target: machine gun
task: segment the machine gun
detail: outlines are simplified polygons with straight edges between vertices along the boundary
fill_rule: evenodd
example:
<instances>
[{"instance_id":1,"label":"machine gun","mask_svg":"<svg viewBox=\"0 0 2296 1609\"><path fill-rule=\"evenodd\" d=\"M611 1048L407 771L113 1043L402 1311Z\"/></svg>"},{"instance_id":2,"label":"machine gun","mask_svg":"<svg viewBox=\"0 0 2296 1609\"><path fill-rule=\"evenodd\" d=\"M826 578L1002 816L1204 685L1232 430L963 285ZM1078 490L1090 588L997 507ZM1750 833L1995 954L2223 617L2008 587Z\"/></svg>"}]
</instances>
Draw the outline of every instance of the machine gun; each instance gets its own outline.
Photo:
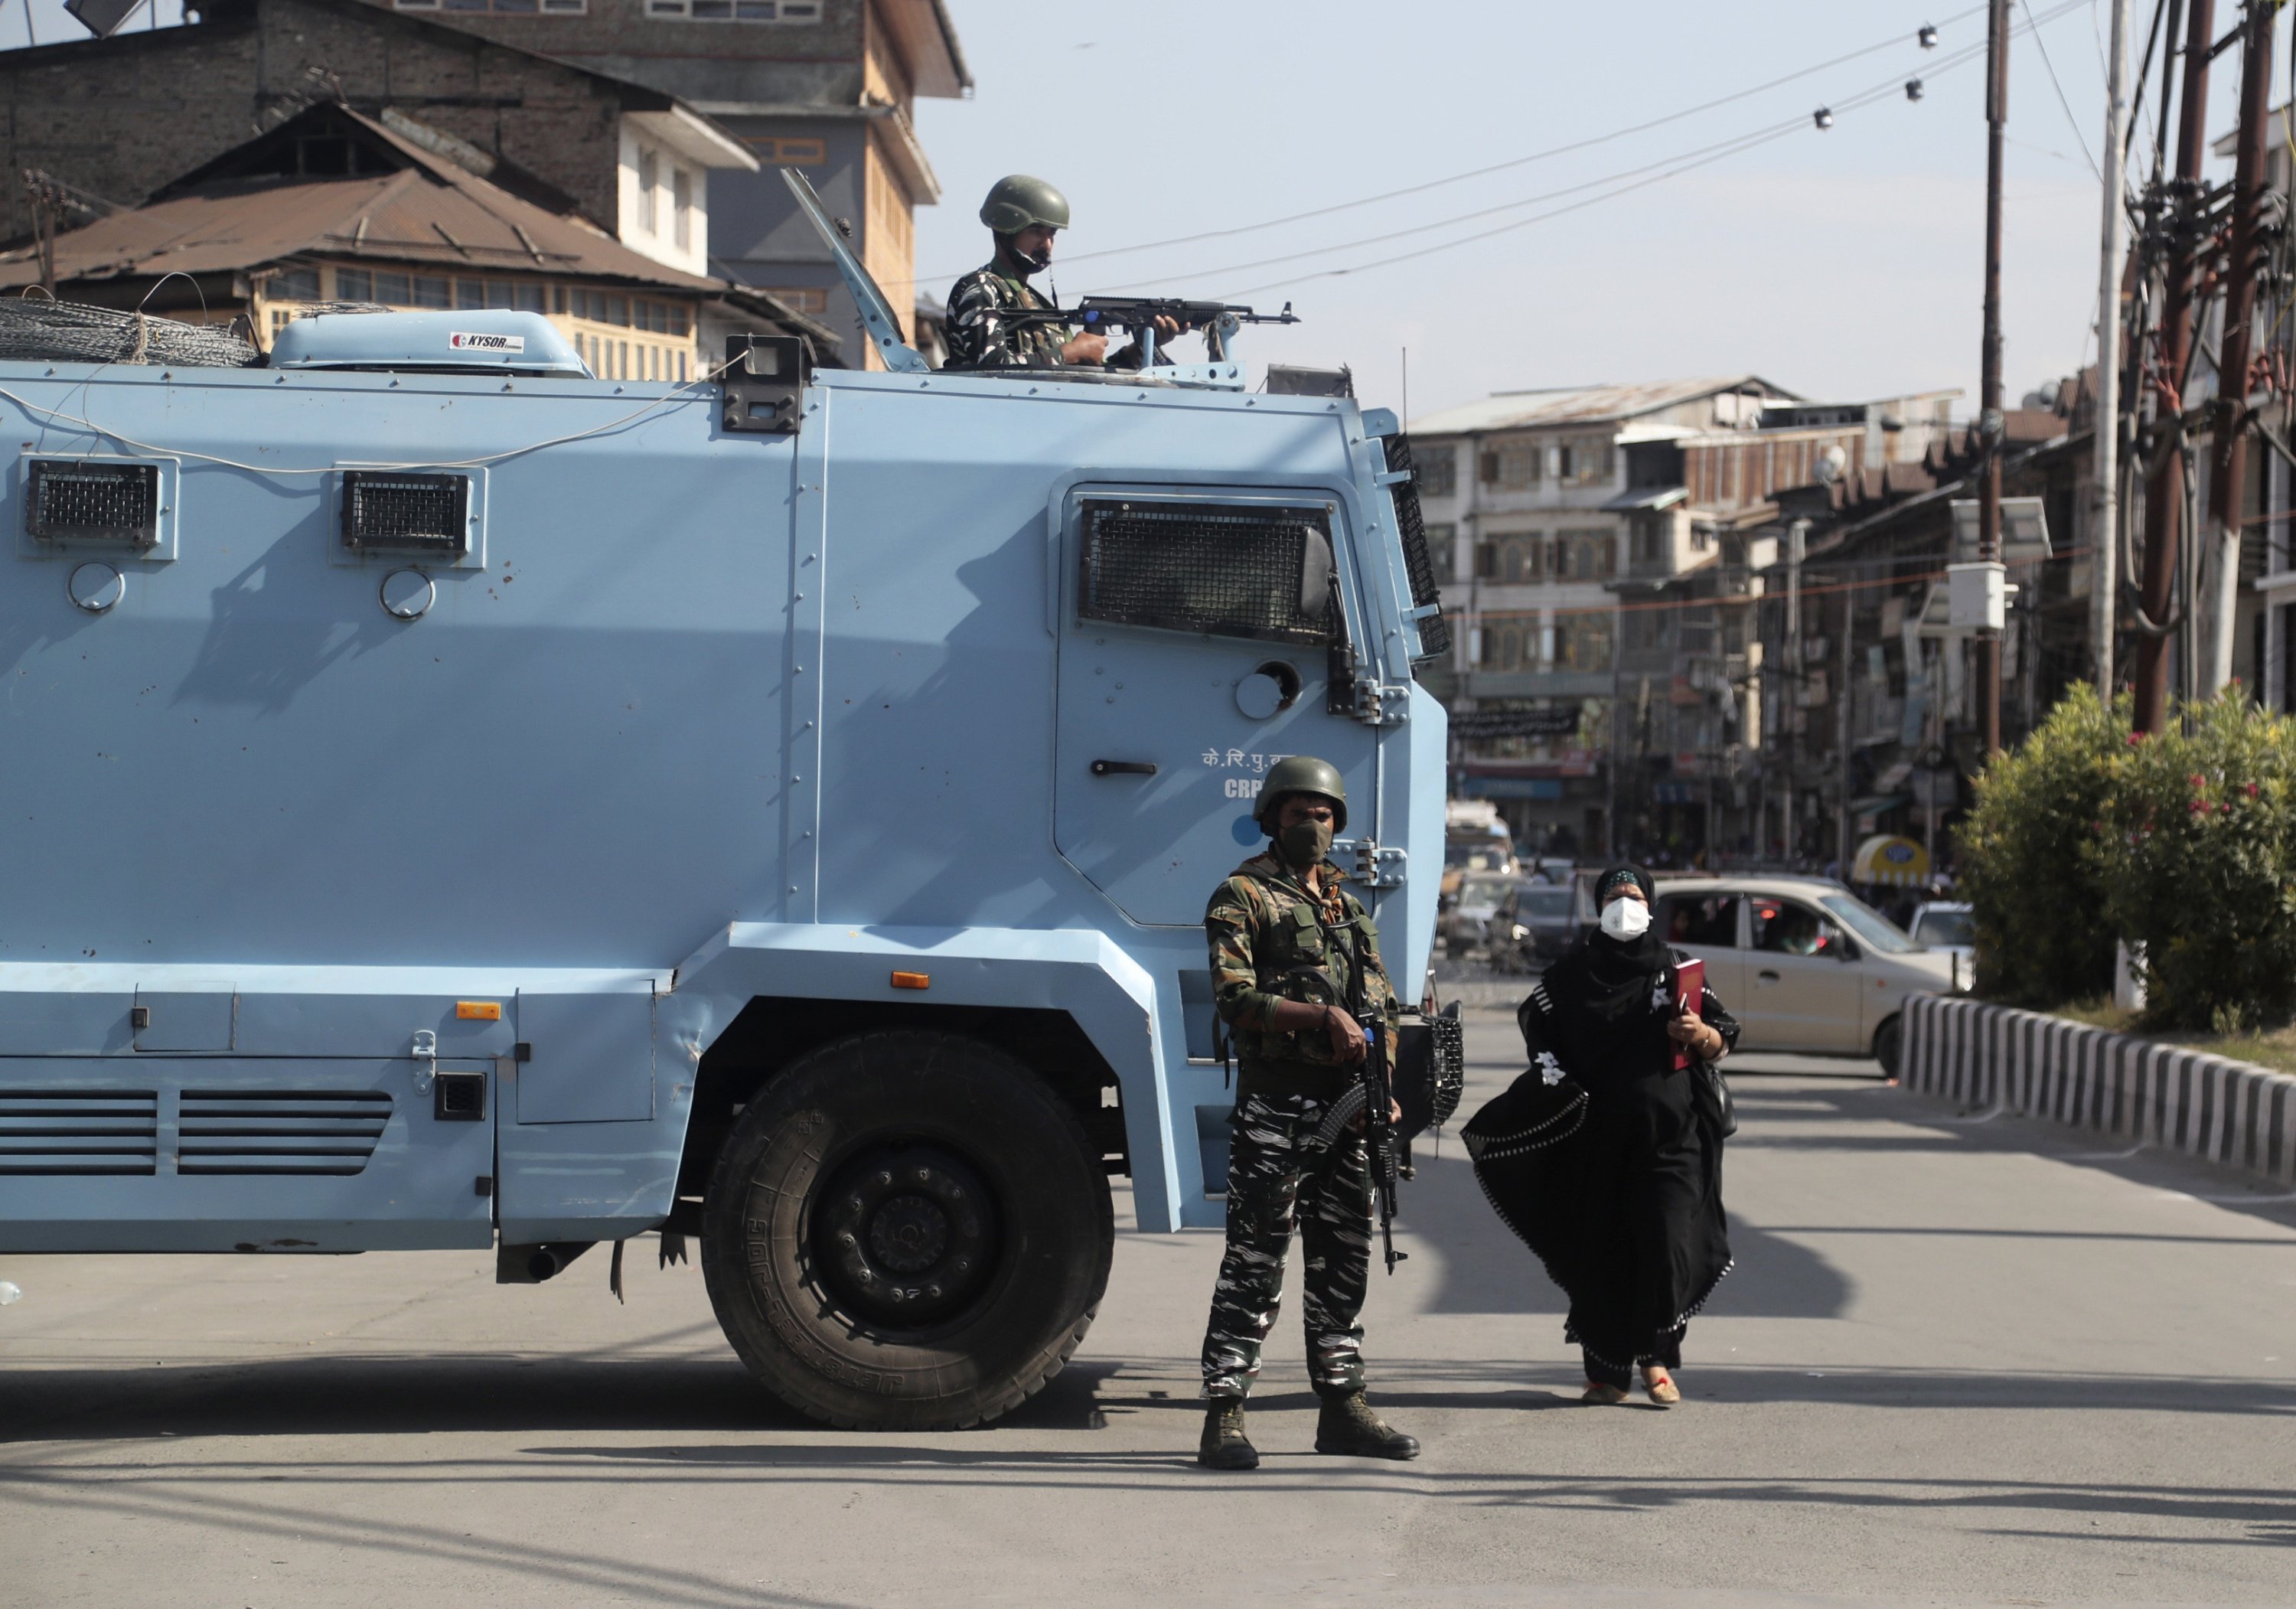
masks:
<instances>
[{"instance_id":1,"label":"machine gun","mask_svg":"<svg viewBox=\"0 0 2296 1609\"><path fill-rule=\"evenodd\" d=\"M1287 300L1280 313L1263 316L1250 307L1178 299L1086 296L1076 307L1004 310L996 316L1004 322L1023 327L1053 324L1076 327L1086 332L1106 334L1114 330L1123 331L1140 344L1144 369L1155 362L1156 320L1168 317L1185 331L1202 330L1211 362L1226 361L1227 339L1244 324L1291 324L1300 322Z\"/></svg>"}]
</instances>

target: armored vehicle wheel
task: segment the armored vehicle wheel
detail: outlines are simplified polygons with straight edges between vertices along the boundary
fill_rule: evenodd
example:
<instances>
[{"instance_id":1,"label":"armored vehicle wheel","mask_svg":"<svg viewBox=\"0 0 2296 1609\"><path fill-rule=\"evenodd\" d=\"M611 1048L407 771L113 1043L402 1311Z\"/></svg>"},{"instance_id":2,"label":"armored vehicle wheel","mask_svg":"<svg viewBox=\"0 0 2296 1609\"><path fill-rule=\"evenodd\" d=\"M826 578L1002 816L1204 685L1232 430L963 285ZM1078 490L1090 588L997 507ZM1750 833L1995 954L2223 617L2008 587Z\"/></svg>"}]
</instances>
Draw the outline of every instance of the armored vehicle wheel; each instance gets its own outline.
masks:
<instances>
[{"instance_id":1,"label":"armored vehicle wheel","mask_svg":"<svg viewBox=\"0 0 2296 1609\"><path fill-rule=\"evenodd\" d=\"M1027 1068L1002 1051L953 1033L906 1030L872 1033L832 1043L801 1057L747 1106L721 1153L707 1192L701 1253L705 1279L723 1330L746 1365L777 1396L804 1413L845 1429L958 1429L998 1416L1025 1400L1061 1369L1087 1331L1105 1287L1114 1239L1108 1178L1075 1115Z\"/></svg>"}]
</instances>

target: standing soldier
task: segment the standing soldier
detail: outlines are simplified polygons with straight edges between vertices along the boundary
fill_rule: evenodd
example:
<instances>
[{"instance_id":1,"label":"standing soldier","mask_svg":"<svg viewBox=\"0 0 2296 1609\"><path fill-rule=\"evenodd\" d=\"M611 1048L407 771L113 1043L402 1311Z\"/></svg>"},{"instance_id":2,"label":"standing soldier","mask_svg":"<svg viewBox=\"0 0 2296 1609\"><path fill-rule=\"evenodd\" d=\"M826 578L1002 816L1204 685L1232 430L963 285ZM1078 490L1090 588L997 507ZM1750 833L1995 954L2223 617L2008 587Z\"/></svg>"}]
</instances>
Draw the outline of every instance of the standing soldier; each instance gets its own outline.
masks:
<instances>
[{"instance_id":1,"label":"standing soldier","mask_svg":"<svg viewBox=\"0 0 2296 1609\"><path fill-rule=\"evenodd\" d=\"M1011 175L996 182L984 201L979 216L993 234L995 248L990 262L957 280L948 299L947 368L1045 367L1101 364L1108 354L1105 336L1088 332L1065 336L1060 327L1043 322L1016 322L1006 316L1014 311L1053 308L1057 305L1029 286L1029 278L1050 267L1055 234L1070 226L1070 208L1062 193L1046 181L1026 175ZM1107 362L1118 368L1138 366L1140 349L1134 342ZM1160 340L1180 334L1177 322L1161 317L1155 320Z\"/></svg>"},{"instance_id":2,"label":"standing soldier","mask_svg":"<svg viewBox=\"0 0 2296 1609\"><path fill-rule=\"evenodd\" d=\"M1322 1151L1313 1142L1326 1109L1353 1085L1368 1045L1351 1006L1384 1019L1391 1047L1400 1013L1380 957L1374 925L1327 854L1347 819L1344 786L1337 768L1323 759L1292 755L1269 770L1255 814L1270 850L1246 862L1213 894L1206 914L1217 1010L1234 1038L1240 1065L1226 1198L1226 1244L1201 1356L1208 1409L1198 1460L1208 1468L1256 1468L1259 1456L1244 1433L1243 1405L1280 1304L1283 1269L1295 1220L1300 1225L1305 1271L1302 1307L1311 1384L1322 1401L1316 1443L1318 1452L1404 1459L1418 1456L1418 1441L1383 1424L1364 1397L1359 1314L1365 1293L1371 1236L1371 1201L1365 1144L1358 1131Z\"/></svg>"}]
</instances>

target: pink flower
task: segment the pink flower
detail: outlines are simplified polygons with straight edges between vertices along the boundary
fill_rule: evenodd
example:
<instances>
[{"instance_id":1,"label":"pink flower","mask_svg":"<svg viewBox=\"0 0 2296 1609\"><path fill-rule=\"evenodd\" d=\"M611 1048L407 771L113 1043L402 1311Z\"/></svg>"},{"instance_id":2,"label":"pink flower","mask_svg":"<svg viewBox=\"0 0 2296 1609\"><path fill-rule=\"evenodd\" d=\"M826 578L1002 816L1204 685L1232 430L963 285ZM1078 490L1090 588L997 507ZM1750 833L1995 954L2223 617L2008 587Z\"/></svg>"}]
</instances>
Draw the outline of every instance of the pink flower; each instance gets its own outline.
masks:
<instances>
[{"instance_id":1,"label":"pink flower","mask_svg":"<svg viewBox=\"0 0 2296 1609\"><path fill-rule=\"evenodd\" d=\"M2205 814L2209 808L2206 802L2202 800L2193 800L2188 803L2188 813L2198 814Z\"/></svg>"},{"instance_id":2,"label":"pink flower","mask_svg":"<svg viewBox=\"0 0 2296 1609\"><path fill-rule=\"evenodd\" d=\"M2254 798L2259 796L2259 789L2257 784L2251 782L2244 785L2248 797Z\"/></svg>"},{"instance_id":3,"label":"pink flower","mask_svg":"<svg viewBox=\"0 0 2296 1609\"><path fill-rule=\"evenodd\" d=\"M2130 747L2141 745L2145 735L2141 732L2132 731L2128 737L2128 743Z\"/></svg>"},{"instance_id":4,"label":"pink flower","mask_svg":"<svg viewBox=\"0 0 2296 1609\"><path fill-rule=\"evenodd\" d=\"M2229 814L2232 807L2229 802L2219 804L2217 808L2219 814Z\"/></svg>"},{"instance_id":5,"label":"pink flower","mask_svg":"<svg viewBox=\"0 0 2296 1609\"><path fill-rule=\"evenodd\" d=\"M2192 774L2189 779L2191 785L2195 789L2200 789L2205 787L2206 780L2204 774Z\"/></svg>"}]
</instances>

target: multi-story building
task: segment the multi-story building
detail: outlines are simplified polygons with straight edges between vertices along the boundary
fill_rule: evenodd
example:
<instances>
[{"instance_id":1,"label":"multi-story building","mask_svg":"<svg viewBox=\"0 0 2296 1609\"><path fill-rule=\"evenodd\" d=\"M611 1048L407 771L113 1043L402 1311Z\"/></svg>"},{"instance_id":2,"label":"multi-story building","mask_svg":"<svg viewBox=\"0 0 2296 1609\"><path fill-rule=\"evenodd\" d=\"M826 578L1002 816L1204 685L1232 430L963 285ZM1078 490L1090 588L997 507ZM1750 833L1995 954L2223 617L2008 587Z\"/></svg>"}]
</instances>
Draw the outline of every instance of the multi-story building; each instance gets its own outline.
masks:
<instances>
[{"instance_id":1,"label":"multi-story building","mask_svg":"<svg viewBox=\"0 0 2296 1609\"><path fill-rule=\"evenodd\" d=\"M1853 404L1808 403L1754 375L1658 384L1510 393L1414 422L1414 445L1430 535L1452 564L1447 596L1463 620L1447 690L1455 713L1455 787L1464 795L1496 799L1521 840L1570 854L1628 847L1663 859L1683 859L1743 840L1749 758L1761 748L1761 644L1747 613L1777 552L1775 497L1781 488L1919 462L1942 425L1952 392Z\"/></svg>"},{"instance_id":2,"label":"multi-story building","mask_svg":"<svg viewBox=\"0 0 2296 1609\"><path fill-rule=\"evenodd\" d=\"M907 330L914 283L914 209L938 201L941 188L914 128L915 99L965 95L972 83L944 0L370 0L677 97L726 127L755 156L761 170L719 176L712 198L707 250L715 273L768 291L781 302L849 332L857 316L824 246L798 213L775 168L796 167L808 176L832 214L849 221L859 257L889 293ZM660 176L678 171L672 152L635 147L633 165ZM866 342L848 342L851 354L875 356Z\"/></svg>"},{"instance_id":3,"label":"multi-story building","mask_svg":"<svg viewBox=\"0 0 2296 1609\"><path fill-rule=\"evenodd\" d=\"M0 52L0 158L11 173L37 169L86 194L96 211L138 205L157 190L316 103L338 102L373 119L404 119L412 136L490 183L555 215L578 214L632 250L688 275L708 275L713 176L756 176L760 163L750 149L673 93L480 37L414 12L390 12L361 0L202 0L191 25ZM0 236L25 236L36 226L25 185L0 185ZM346 146L309 150L312 176L348 175Z\"/></svg>"},{"instance_id":4,"label":"multi-story building","mask_svg":"<svg viewBox=\"0 0 2296 1609\"><path fill-rule=\"evenodd\" d=\"M1765 406L1795 398L1759 376L1733 376L1651 384L1507 392L1412 422L1422 502L1432 546L1451 557L1447 596L1460 621L1446 691L1455 716L1455 791L1496 800L1521 843L1561 854L1596 853L1611 841L1613 720L1621 698L1619 661L1620 598L1612 588L1628 563L1636 535L1652 531L1681 497L1651 497L1628 482L1631 448L1717 431L1754 431Z\"/></svg>"},{"instance_id":5,"label":"multi-story building","mask_svg":"<svg viewBox=\"0 0 2296 1609\"><path fill-rule=\"evenodd\" d=\"M143 206L112 212L43 242L0 254L0 291L35 285L51 267L62 298L213 324L242 323L259 346L313 303L342 302L403 308L506 308L548 316L602 378L676 383L697 377L709 351L724 349L722 331L798 332L831 345L829 335L758 293L669 267L619 242L577 218L559 215L512 193L442 152L439 136L396 113L387 124L332 103L310 107L164 186Z\"/></svg>"}]
</instances>

